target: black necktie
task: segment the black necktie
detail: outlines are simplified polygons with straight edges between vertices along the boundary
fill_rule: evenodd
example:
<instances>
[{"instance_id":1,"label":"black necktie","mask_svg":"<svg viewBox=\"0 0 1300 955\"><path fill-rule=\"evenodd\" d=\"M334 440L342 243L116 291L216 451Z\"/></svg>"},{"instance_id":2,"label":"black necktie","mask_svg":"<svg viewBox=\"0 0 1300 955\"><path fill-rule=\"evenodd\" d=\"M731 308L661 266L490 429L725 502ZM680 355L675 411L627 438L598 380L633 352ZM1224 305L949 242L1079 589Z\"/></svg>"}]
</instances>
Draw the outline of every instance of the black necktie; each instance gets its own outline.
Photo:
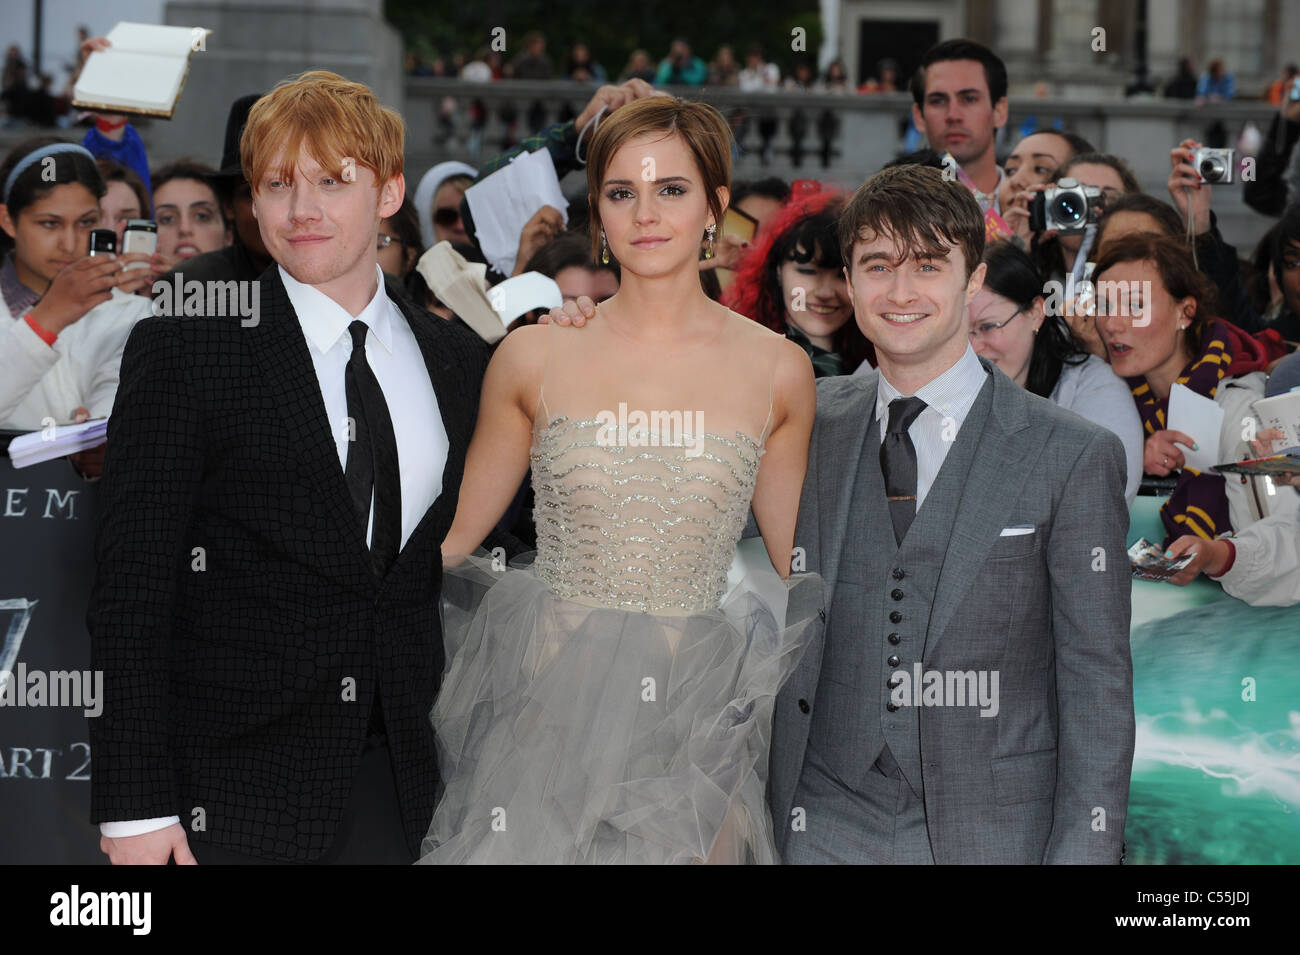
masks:
<instances>
[{"instance_id":1,"label":"black necktie","mask_svg":"<svg viewBox=\"0 0 1300 955\"><path fill-rule=\"evenodd\" d=\"M346 458L345 477L360 523L363 539L370 513L373 494L374 514L370 548L373 566L378 577L384 576L399 552L401 539L401 493L398 451L390 413L381 388L367 360L365 346L368 325L357 319L348 326L354 345L345 373L345 380L348 414L352 422L353 439Z\"/></svg>"},{"instance_id":2,"label":"black necktie","mask_svg":"<svg viewBox=\"0 0 1300 955\"><path fill-rule=\"evenodd\" d=\"M928 405L917 397L895 399L890 402L888 429L880 450L880 460L896 541L900 546L916 514L917 476L917 462L915 448L907 430L917 417Z\"/></svg>"}]
</instances>

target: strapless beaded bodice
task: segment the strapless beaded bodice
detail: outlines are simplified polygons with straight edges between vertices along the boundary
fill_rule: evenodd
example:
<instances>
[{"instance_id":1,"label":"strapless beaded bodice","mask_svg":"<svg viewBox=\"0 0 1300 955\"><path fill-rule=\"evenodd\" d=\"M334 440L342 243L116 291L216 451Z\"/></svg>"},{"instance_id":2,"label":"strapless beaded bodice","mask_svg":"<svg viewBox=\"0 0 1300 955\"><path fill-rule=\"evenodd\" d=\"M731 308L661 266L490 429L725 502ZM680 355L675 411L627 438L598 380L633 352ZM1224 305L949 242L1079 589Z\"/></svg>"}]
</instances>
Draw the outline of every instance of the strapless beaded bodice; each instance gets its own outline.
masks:
<instances>
[{"instance_id":1,"label":"strapless beaded bodice","mask_svg":"<svg viewBox=\"0 0 1300 955\"><path fill-rule=\"evenodd\" d=\"M728 570L745 523L762 453L759 442L737 430L730 439L713 433L681 434L677 444L658 444L652 434L610 441L607 426L598 419L578 420L560 416L535 431L531 457L537 549L534 571L561 598L618 609L663 614L679 614L715 609L724 597Z\"/></svg>"}]
</instances>

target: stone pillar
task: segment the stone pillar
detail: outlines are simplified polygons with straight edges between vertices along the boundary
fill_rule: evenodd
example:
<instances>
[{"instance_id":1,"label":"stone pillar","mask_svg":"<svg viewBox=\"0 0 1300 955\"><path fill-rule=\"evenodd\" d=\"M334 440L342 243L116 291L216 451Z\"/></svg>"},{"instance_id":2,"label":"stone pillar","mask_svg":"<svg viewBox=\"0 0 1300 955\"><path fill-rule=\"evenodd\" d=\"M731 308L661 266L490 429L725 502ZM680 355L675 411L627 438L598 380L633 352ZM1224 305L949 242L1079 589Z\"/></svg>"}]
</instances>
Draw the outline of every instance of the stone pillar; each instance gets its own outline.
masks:
<instances>
[{"instance_id":1,"label":"stone pillar","mask_svg":"<svg viewBox=\"0 0 1300 955\"><path fill-rule=\"evenodd\" d=\"M246 94L267 91L282 79L307 70L326 69L370 86L384 105L403 110L403 48L399 34L382 18L382 0L278 0L273 4L251 0L169 0L164 17L166 24L212 29L205 50L193 53L188 78L173 120L154 120L145 134L151 165L188 155L214 165L220 160L227 114L232 101Z\"/></svg>"}]
</instances>

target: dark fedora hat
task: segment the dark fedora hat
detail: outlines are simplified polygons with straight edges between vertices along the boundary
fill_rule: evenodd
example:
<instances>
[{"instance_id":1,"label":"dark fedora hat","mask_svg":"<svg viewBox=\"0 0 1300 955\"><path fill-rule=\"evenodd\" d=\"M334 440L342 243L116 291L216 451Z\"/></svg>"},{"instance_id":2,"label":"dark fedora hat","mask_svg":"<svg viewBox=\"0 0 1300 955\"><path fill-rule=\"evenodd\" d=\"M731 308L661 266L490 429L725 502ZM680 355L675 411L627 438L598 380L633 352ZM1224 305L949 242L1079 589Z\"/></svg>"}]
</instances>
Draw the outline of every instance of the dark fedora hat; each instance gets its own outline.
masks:
<instances>
[{"instance_id":1,"label":"dark fedora hat","mask_svg":"<svg viewBox=\"0 0 1300 955\"><path fill-rule=\"evenodd\" d=\"M243 178L243 172L240 153L240 139L251 109L254 103L261 98L261 94L251 94L239 98L232 103L227 120L222 158L216 176L223 178Z\"/></svg>"}]
</instances>

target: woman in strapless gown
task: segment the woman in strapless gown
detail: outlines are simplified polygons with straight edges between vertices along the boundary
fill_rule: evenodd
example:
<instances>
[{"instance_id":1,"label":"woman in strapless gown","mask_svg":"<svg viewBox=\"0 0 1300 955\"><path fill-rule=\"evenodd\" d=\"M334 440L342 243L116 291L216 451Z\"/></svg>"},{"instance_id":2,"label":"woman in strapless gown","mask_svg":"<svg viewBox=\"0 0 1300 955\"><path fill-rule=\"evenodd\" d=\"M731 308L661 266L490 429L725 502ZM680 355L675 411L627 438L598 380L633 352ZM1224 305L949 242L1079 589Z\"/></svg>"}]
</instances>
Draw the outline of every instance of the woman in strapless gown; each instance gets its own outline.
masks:
<instances>
[{"instance_id":1,"label":"woman in strapless gown","mask_svg":"<svg viewBox=\"0 0 1300 955\"><path fill-rule=\"evenodd\" d=\"M824 597L820 577L789 571L815 397L811 366L799 347L699 294L660 327L636 319L636 250L625 249L623 287L584 329L547 325L518 329L502 340L485 379L478 426L470 448L455 521L444 545L444 635L448 665L432 716L444 789L423 846L420 863L778 863L764 789L775 695L819 630ZM476 547L509 501L531 464L537 553L511 566ZM732 564L751 506L763 539L758 562ZM636 150L655 154L660 171L681 166L691 155L675 136ZM638 210L657 234L674 232L680 211L655 208ZM601 203L606 230L618 218Z\"/></svg>"}]
</instances>

